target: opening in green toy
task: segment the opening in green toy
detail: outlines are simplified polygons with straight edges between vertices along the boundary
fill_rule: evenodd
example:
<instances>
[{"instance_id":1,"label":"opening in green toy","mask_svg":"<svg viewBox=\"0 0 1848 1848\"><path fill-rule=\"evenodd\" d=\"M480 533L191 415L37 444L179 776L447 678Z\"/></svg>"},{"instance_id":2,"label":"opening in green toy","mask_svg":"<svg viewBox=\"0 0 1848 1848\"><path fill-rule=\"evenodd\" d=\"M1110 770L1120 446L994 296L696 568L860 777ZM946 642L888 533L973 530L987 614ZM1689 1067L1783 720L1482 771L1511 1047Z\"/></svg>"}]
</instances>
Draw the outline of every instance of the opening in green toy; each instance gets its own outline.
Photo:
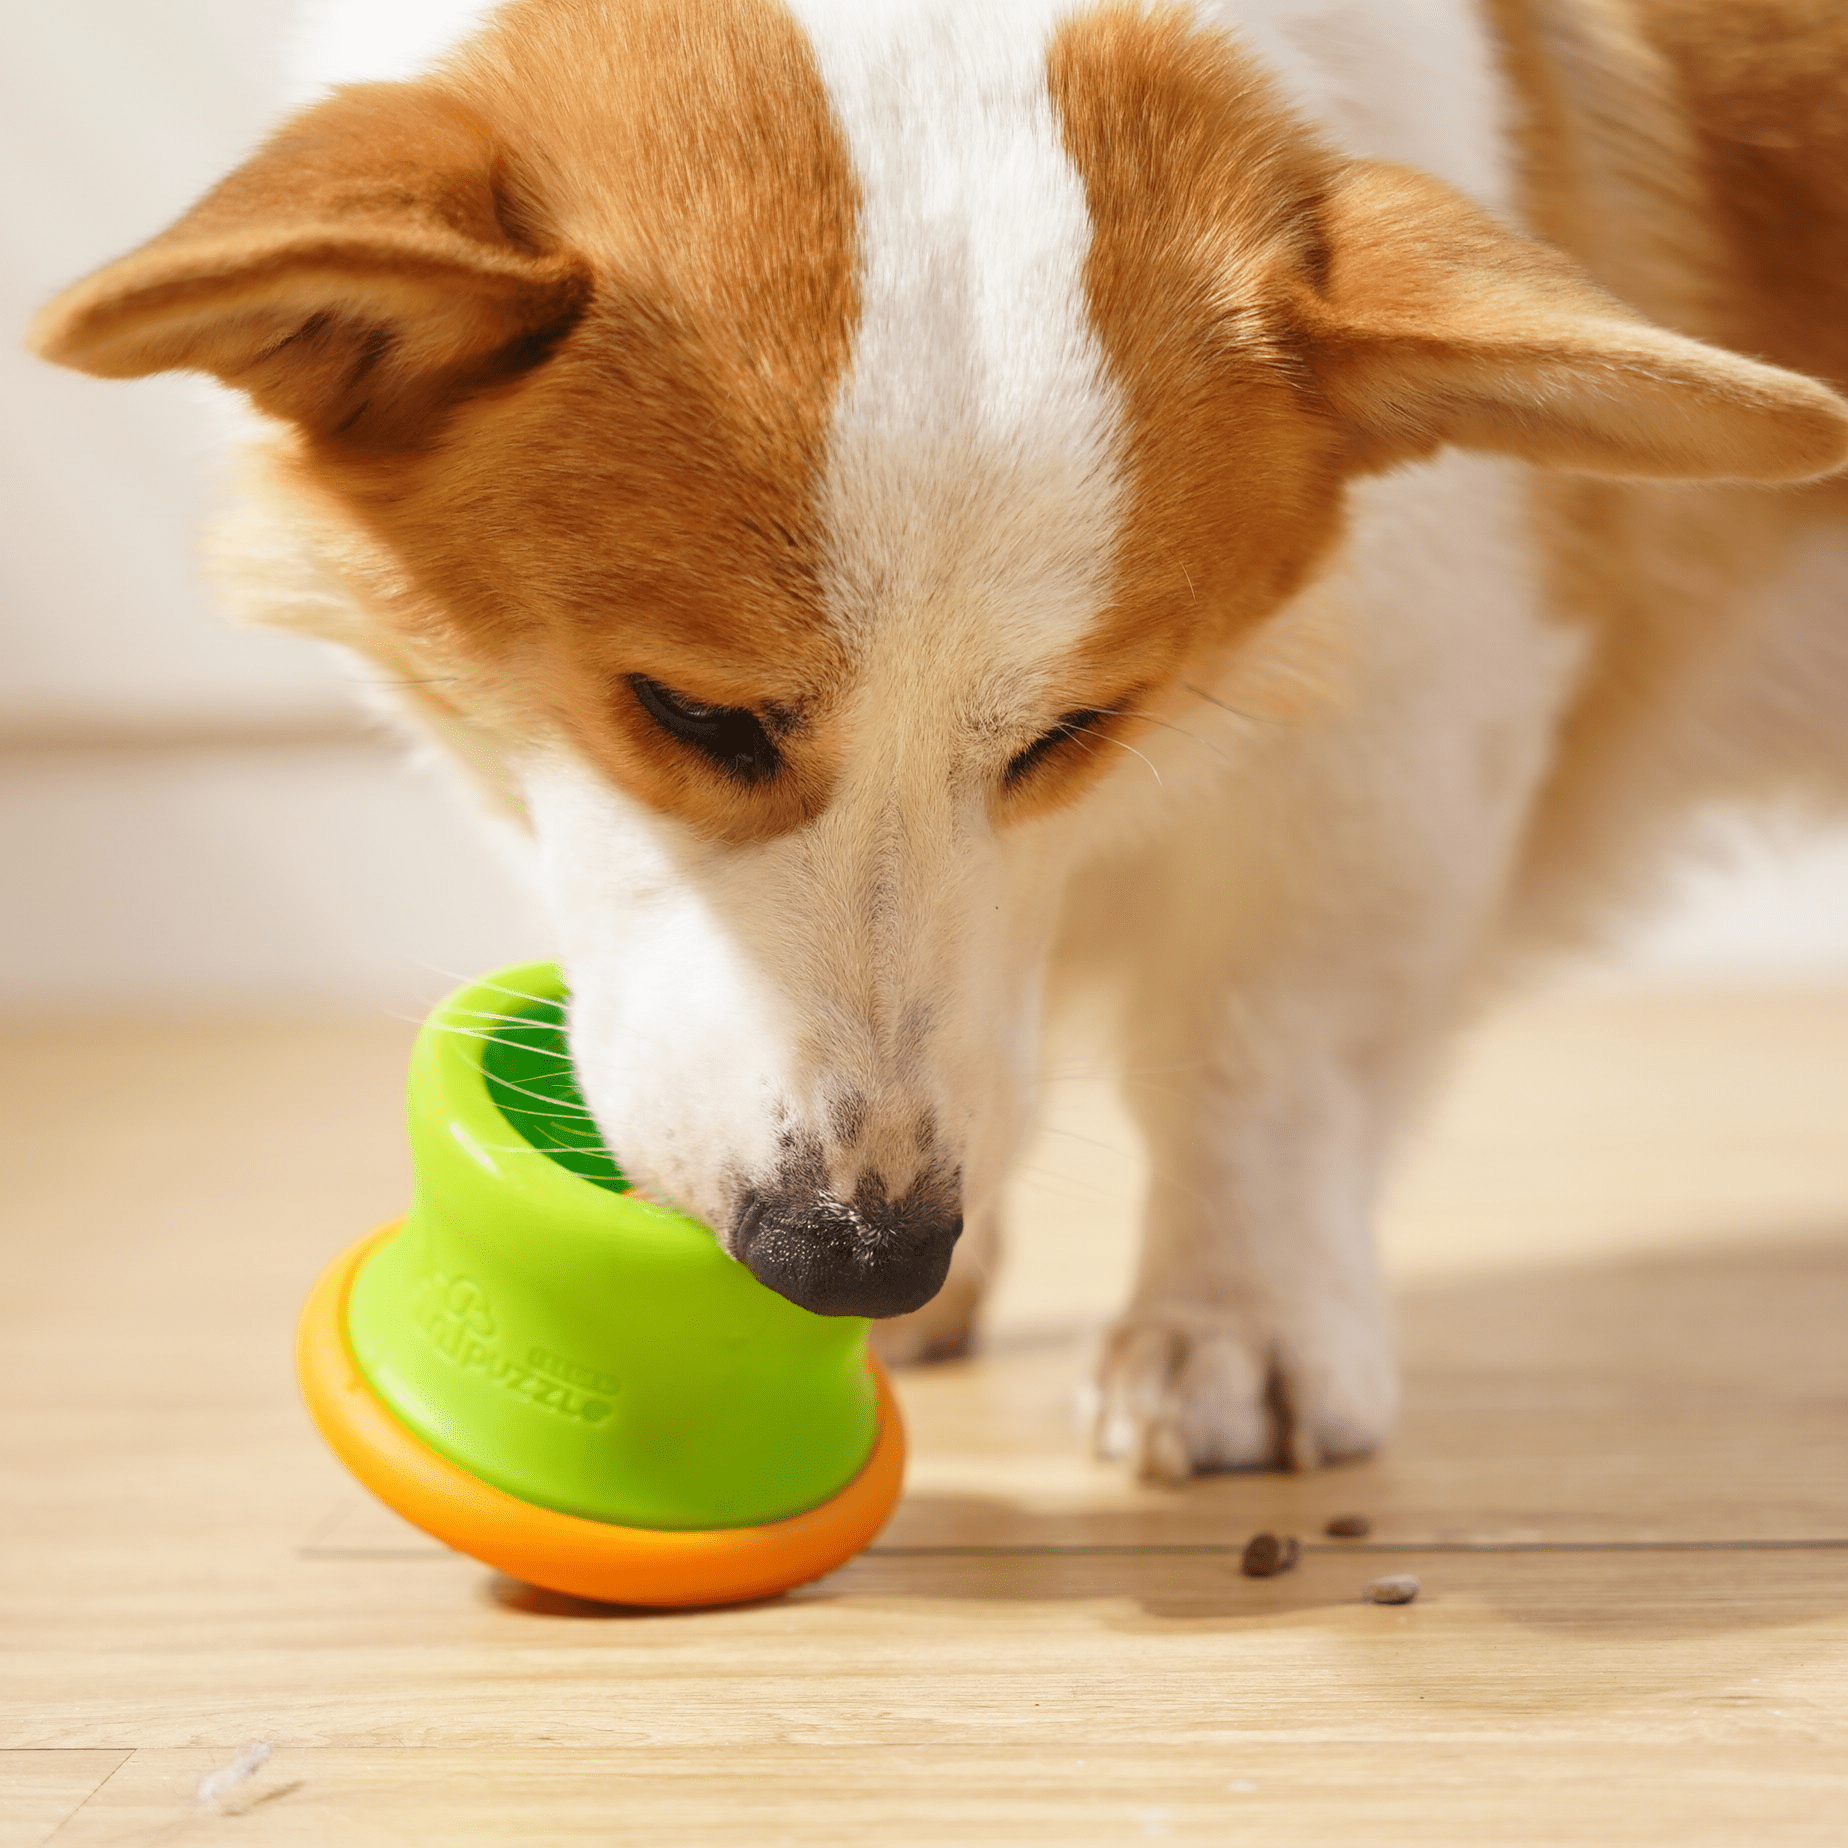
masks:
<instances>
[{"instance_id":1,"label":"opening in green toy","mask_svg":"<svg viewBox=\"0 0 1848 1848\"><path fill-rule=\"evenodd\" d=\"M615 1193L628 1192L630 1184L604 1143L577 1084L565 1031L565 1001L561 998L515 1005L486 1038L481 1063L489 1094L509 1123L529 1142L570 1171Z\"/></svg>"}]
</instances>

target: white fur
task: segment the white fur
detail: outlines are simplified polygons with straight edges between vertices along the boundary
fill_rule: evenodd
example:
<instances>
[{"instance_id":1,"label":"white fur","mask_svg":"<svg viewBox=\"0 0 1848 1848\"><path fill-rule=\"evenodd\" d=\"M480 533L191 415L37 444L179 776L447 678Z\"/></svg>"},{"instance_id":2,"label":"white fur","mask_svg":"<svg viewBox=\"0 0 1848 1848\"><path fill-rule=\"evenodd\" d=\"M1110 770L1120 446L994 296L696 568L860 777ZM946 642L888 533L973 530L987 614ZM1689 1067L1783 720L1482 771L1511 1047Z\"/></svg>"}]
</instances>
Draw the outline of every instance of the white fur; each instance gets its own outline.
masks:
<instances>
[{"instance_id":1,"label":"white fur","mask_svg":"<svg viewBox=\"0 0 1848 1848\"><path fill-rule=\"evenodd\" d=\"M1066 157L1045 85L1044 48L1058 0L999 0L976 11L851 0L796 0L794 10L812 37L861 190L861 315L852 366L836 412L826 484L836 617L851 634L884 645L901 629L914 650L949 618L965 631L928 644L934 672L983 659L998 686L1026 677L1077 639L1106 602L1121 492L1114 465L1120 405L1087 319L1080 278L1091 235L1082 185Z\"/></svg>"},{"instance_id":2,"label":"white fur","mask_svg":"<svg viewBox=\"0 0 1848 1848\"><path fill-rule=\"evenodd\" d=\"M1362 1451L1383 1436L1397 1402L1390 1339L1372 1243L1373 1200L1385 1148L1425 1078L1440 1034L1477 968L1559 717L1582 665L1582 636L1544 620L1525 528L1525 466L1457 454L1355 488L1350 536L1338 565L1276 622L1335 636L1353 651L1343 710L1296 723L1240 719L1204 699L1145 747L1161 791L1127 773L1107 787L1089 821L1114 819L1115 852L1084 875L1082 915L1126 970L1121 1050L1153 1177L1135 1302L1106 1347L1094 1410L1103 1446L1162 1476L1264 1459L1275 1442L1265 1395L1273 1372L1295 1398L1297 1460Z\"/></svg>"}]
</instances>

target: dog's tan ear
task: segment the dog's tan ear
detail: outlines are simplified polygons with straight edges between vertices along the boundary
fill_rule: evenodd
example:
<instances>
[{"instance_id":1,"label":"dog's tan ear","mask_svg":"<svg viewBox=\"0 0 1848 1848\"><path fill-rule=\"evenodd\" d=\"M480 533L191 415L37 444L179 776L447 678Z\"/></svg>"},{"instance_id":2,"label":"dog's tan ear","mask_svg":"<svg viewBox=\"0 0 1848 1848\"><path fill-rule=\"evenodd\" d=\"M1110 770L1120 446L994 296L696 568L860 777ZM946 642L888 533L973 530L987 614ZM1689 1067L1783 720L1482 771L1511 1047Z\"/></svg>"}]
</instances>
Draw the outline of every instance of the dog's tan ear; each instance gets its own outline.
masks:
<instances>
[{"instance_id":1,"label":"dog's tan ear","mask_svg":"<svg viewBox=\"0 0 1848 1848\"><path fill-rule=\"evenodd\" d=\"M174 369L208 372L247 392L259 408L332 440L368 447L416 443L461 394L533 363L580 312L588 291L586 274L568 255L546 250L508 190L502 159L486 126L460 103L424 85L382 84L351 87L298 117L165 233L69 290L40 314L28 338L41 356L97 375L121 378Z\"/></svg>"},{"instance_id":2,"label":"dog's tan ear","mask_svg":"<svg viewBox=\"0 0 1848 1848\"><path fill-rule=\"evenodd\" d=\"M1355 435L1357 467L1384 467L1448 444L1514 454L1544 464L1592 473L1670 478L1798 481L1829 473L1848 460L1848 403L1812 380L1667 332L1603 293L1554 251L1516 234L1439 182L1413 170L1364 162L1346 169L1325 200L1326 271L1304 310L1308 362L1330 404Z\"/></svg>"}]
</instances>

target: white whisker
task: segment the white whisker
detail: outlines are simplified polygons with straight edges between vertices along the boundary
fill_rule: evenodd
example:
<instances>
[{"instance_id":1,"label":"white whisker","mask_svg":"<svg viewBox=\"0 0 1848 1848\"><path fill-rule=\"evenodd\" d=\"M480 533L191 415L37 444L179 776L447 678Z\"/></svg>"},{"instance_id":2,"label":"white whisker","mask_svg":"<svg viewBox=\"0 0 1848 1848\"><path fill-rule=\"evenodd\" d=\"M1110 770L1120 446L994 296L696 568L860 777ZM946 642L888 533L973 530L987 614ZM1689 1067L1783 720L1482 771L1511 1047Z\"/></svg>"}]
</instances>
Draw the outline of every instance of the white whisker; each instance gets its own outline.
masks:
<instances>
[{"instance_id":1,"label":"white whisker","mask_svg":"<svg viewBox=\"0 0 1848 1848\"><path fill-rule=\"evenodd\" d=\"M1165 789L1165 785L1158 769L1146 755L1127 743L1103 733L1099 741L1116 745L1140 759L1150 770L1159 788Z\"/></svg>"},{"instance_id":2,"label":"white whisker","mask_svg":"<svg viewBox=\"0 0 1848 1848\"><path fill-rule=\"evenodd\" d=\"M484 988L539 1007L555 1004L561 999L556 996L537 996L507 987L503 984L464 974L424 959L416 959L418 966L458 986L473 988Z\"/></svg>"},{"instance_id":3,"label":"white whisker","mask_svg":"<svg viewBox=\"0 0 1848 1848\"><path fill-rule=\"evenodd\" d=\"M1155 725L1176 733L1221 757L1228 762L1236 762L1235 758L1222 747L1174 723L1155 714L1137 709L1122 708L1118 711L1124 717Z\"/></svg>"}]
</instances>

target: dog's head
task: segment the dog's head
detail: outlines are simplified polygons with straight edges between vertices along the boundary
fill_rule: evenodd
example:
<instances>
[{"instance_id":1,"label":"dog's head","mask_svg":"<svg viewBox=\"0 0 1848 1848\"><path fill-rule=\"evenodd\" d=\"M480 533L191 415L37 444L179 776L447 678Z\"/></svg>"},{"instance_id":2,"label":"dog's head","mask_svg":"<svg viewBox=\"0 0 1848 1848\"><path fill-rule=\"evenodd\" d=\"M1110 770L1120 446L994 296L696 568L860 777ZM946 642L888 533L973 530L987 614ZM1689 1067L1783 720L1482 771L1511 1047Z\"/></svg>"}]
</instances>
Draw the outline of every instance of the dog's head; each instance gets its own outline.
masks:
<instances>
[{"instance_id":1,"label":"dog's head","mask_svg":"<svg viewBox=\"0 0 1848 1848\"><path fill-rule=\"evenodd\" d=\"M573 991L571 1031L589 1102L640 1184L705 1216L762 1279L817 1311L893 1314L926 1301L943 1279L967 1191L991 1187L1032 1061L1034 998L1065 872L1085 850L1084 793L1124 770L1185 681L1220 670L1330 552L1347 480L1460 443L1576 468L1662 475L1800 478L1843 458L1844 410L1820 387L1655 330L1435 180L1332 154L1237 45L1171 8L996 6L884 26L804 27L820 0L512 0L464 50L418 81L353 87L301 115L173 229L54 303L36 333L47 356L107 376L199 369L240 388L283 429L276 457L364 629L343 633L406 672L515 784L536 831Z\"/></svg>"}]
</instances>

